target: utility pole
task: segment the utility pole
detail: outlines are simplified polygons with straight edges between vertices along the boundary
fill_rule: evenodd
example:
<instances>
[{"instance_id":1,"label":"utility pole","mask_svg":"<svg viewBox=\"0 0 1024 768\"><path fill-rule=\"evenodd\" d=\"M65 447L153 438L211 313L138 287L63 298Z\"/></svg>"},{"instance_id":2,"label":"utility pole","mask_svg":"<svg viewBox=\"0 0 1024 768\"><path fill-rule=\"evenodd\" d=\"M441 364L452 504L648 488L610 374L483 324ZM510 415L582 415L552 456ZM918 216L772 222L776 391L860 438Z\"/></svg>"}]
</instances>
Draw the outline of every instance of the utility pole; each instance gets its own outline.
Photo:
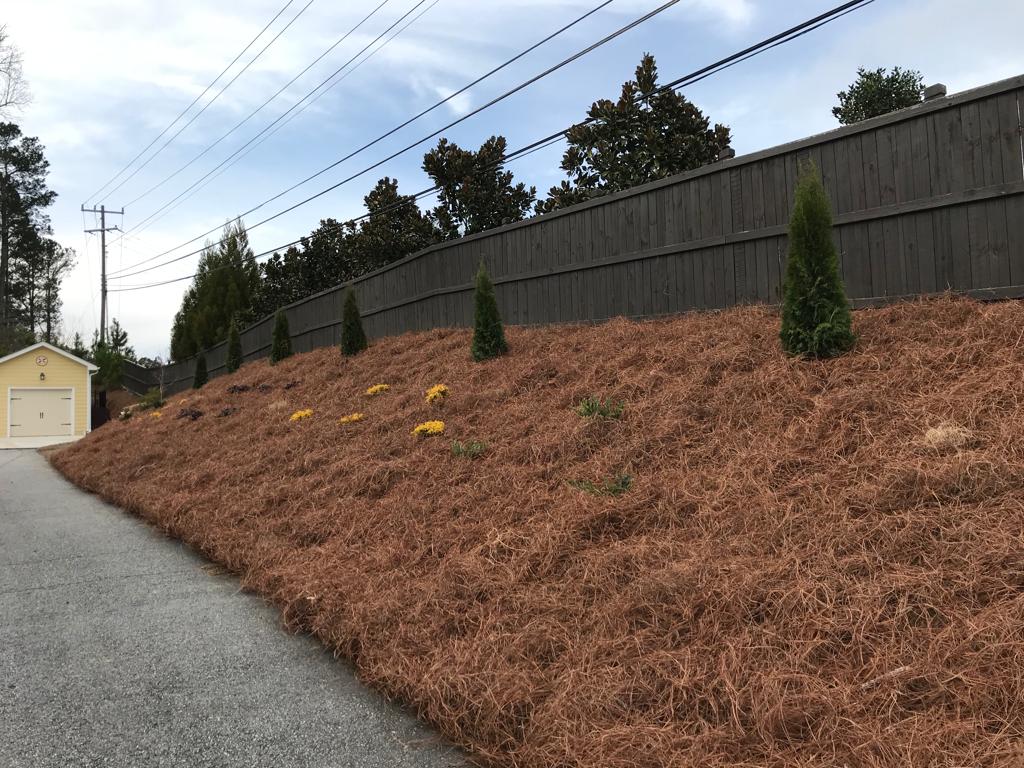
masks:
<instances>
[{"instance_id":1,"label":"utility pole","mask_svg":"<svg viewBox=\"0 0 1024 768\"><path fill-rule=\"evenodd\" d=\"M101 237L101 302L99 335L101 344L105 344L106 340L107 320L107 290L106 267L106 245L105 236L107 231L120 231L118 226L106 227L105 218L107 212L103 204L97 209L93 208L87 209L83 205L81 209L83 213L98 213L100 217L100 227L96 229L86 229L85 233L92 233L99 232ZM110 211L111 214L123 216L123 208L119 211Z\"/></svg>"}]
</instances>

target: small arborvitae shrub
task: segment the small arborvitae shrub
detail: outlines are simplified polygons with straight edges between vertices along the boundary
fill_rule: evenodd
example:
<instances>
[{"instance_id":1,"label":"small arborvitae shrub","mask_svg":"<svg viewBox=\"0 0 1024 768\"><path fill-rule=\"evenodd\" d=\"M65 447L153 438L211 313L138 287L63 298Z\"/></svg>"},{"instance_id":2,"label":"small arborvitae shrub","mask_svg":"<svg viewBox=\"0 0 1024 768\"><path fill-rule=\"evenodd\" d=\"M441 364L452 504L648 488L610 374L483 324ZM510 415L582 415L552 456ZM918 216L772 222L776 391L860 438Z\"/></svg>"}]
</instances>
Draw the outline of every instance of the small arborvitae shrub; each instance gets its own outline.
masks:
<instances>
[{"instance_id":1,"label":"small arborvitae shrub","mask_svg":"<svg viewBox=\"0 0 1024 768\"><path fill-rule=\"evenodd\" d=\"M452 446L452 452L453 456L457 457L474 459L480 457L486 452L487 448L486 444L479 441L469 441L465 442L457 441L453 441Z\"/></svg>"},{"instance_id":2,"label":"small arborvitae shrub","mask_svg":"<svg viewBox=\"0 0 1024 768\"><path fill-rule=\"evenodd\" d=\"M620 419L624 411L624 403L608 399L604 401L594 397L586 397L575 407L575 412L580 416L584 418Z\"/></svg>"},{"instance_id":3,"label":"small arborvitae shrub","mask_svg":"<svg viewBox=\"0 0 1024 768\"><path fill-rule=\"evenodd\" d=\"M287 317L283 310L278 310L275 317L275 321L272 334L272 341L270 357L271 365L291 356L292 352L289 327Z\"/></svg>"},{"instance_id":4,"label":"small arborvitae shrub","mask_svg":"<svg viewBox=\"0 0 1024 768\"><path fill-rule=\"evenodd\" d=\"M206 358L204 353L200 353L196 361L196 365L194 374L193 385L193 389L199 389L207 383L208 379L208 374Z\"/></svg>"},{"instance_id":5,"label":"small arborvitae shrub","mask_svg":"<svg viewBox=\"0 0 1024 768\"><path fill-rule=\"evenodd\" d=\"M814 163L808 162L802 166L795 194L795 202L789 225L789 248L782 309L781 338L783 349L790 355L817 358L835 357L849 350L855 342L850 307L840 275L838 258L832 235L832 219L829 201Z\"/></svg>"},{"instance_id":6,"label":"small arborvitae shrub","mask_svg":"<svg viewBox=\"0 0 1024 768\"><path fill-rule=\"evenodd\" d=\"M474 333L472 343L472 355L474 360L481 361L497 357L506 353L508 349L497 304L494 287L482 262L476 276Z\"/></svg>"},{"instance_id":7,"label":"small arborvitae shrub","mask_svg":"<svg viewBox=\"0 0 1024 768\"><path fill-rule=\"evenodd\" d=\"M164 405L165 401L162 395L159 387L152 387L147 391L138 404L138 408L142 410L147 410L160 408Z\"/></svg>"},{"instance_id":8,"label":"small arborvitae shrub","mask_svg":"<svg viewBox=\"0 0 1024 768\"><path fill-rule=\"evenodd\" d=\"M230 326L228 338L226 362L226 368L227 372L232 373L236 371L241 367L243 355L240 334L238 329L237 322L233 320Z\"/></svg>"},{"instance_id":9,"label":"small arborvitae shrub","mask_svg":"<svg viewBox=\"0 0 1024 768\"><path fill-rule=\"evenodd\" d=\"M569 480L568 484L576 489L581 490L592 495L603 496L617 496L626 492L630 487L632 483L632 479L630 475L626 474L620 474L613 478L607 479L600 483L595 483L589 480Z\"/></svg>"},{"instance_id":10,"label":"small arborvitae shrub","mask_svg":"<svg viewBox=\"0 0 1024 768\"><path fill-rule=\"evenodd\" d=\"M354 290L350 286L346 292L343 309L341 349L342 353L347 356L353 356L367 348L367 339L363 328Z\"/></svg>"}]
</instances>

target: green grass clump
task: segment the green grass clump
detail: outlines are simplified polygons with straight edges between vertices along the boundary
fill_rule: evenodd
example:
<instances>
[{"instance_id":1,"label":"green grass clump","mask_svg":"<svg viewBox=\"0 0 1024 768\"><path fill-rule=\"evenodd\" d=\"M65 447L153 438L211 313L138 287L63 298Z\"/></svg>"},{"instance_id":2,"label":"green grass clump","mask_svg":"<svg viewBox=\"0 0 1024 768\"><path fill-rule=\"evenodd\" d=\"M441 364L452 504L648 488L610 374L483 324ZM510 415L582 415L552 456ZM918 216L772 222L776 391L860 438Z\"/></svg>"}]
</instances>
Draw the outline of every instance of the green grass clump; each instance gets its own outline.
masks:
<instances>
[{"instance_id":1,"label":"green grass clump","mask_svg":"<svg viewBox=\"0 0 1024 768\"><path fill-rule=\"evenodd\" d=\"M621 401L607 400L603 401L594 397L588 396L581 401L574 410L580 417L587 418L620 419L624 411L625 404Z\"/></svg>"},{"instance_id":2,"label":"green grass clump","mask_svg":"<svg viewBox=\"0 0 1024 768\"><path fill-rule=\"evenodd\" d=\"M486 452L487 448L485 443L478 441L471 441L465 442L457 441L453 441L451 448L453 456L473 459L481 456Z\"/></svg>"},{"instance_id":3,"label":"green grass clump","mask_svg":"<svg viewBox=\"0 0 1024 768\"><path fill-rule=\"evenodd\" d=\"M137 407L141 410L147 410L160 408L166 403L162 395L159 387L151 387L141 399Z\"/></svg>"},{"instance_id":4,"label":"green grass clump","mask_svg":"<svg viewBox=\"0 0 1024 768\"><path fill-rule=\"evenodd\" d=\"M632 483L632 479L630 475L626 474L620 474L613 478L605 480L598 484L588 480L569 480L568 484L577 489L596 496L617 496L626 492L630 487Z\"/></svg>"}]
</instances>

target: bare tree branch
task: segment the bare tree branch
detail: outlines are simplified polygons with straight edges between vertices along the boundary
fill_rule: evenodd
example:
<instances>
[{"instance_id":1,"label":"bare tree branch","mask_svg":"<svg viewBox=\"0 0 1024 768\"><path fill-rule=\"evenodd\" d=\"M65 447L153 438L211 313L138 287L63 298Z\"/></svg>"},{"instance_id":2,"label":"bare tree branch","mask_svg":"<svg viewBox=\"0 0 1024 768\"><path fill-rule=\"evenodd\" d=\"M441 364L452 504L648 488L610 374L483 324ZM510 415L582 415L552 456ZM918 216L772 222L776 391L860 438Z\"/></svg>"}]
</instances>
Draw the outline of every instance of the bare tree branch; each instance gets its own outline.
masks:
<instances>
[{"instance_id":1,"label":"bare tree branch","mask_svg":"<svg viewBox=\"0 0 1024 768\"><path fill-rule=\"evenodd\" d=\"M9 116L12 112L17 111L29 104L31 100L31 96L28 85L23 73L23 61L21 53L11 42L4 26L0 26L0 116Z\"/></svg>"}]
</instances>

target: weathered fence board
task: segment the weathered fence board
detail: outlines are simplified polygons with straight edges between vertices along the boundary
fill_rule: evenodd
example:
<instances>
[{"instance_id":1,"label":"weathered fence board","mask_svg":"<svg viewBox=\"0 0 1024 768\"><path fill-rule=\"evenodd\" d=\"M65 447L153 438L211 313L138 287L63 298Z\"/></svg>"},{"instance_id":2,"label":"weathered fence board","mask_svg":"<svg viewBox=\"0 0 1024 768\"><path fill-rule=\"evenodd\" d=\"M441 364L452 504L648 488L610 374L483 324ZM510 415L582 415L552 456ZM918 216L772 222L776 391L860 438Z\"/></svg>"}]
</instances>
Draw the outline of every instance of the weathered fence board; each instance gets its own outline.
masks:
<instances>
[{"instance_id":1,"label":"weathered fence board","mask_svg":"<svg viewBox=\"0 0 1024 768\"><path fill-rule=\"evenodd\" d=\"M835 236L847 291L855 303L875 303L889 298L954 290L989 296L1024 296L1024 162L1020 118L1024 100L1024 75L778 147L726 161L554 213L426 249L352 282L370 337L471 323L473 278L481 260L490 272L504 319L513 324L599 321L618 315L644 317L697 309L714 310L740 303L781 301L787 228L800 161L811 159L818 165L835 214ZM296 351L338 344L344 286L336 286L286 308ZM269 351L273 318L264 318L242 332L246 361L264 357ZM171 393L191 385L194 361L186 359L163 369L165 386ZM211 377L223 372L225 351L223 343L206 352Z\"/></svg>"}]
</instances>

